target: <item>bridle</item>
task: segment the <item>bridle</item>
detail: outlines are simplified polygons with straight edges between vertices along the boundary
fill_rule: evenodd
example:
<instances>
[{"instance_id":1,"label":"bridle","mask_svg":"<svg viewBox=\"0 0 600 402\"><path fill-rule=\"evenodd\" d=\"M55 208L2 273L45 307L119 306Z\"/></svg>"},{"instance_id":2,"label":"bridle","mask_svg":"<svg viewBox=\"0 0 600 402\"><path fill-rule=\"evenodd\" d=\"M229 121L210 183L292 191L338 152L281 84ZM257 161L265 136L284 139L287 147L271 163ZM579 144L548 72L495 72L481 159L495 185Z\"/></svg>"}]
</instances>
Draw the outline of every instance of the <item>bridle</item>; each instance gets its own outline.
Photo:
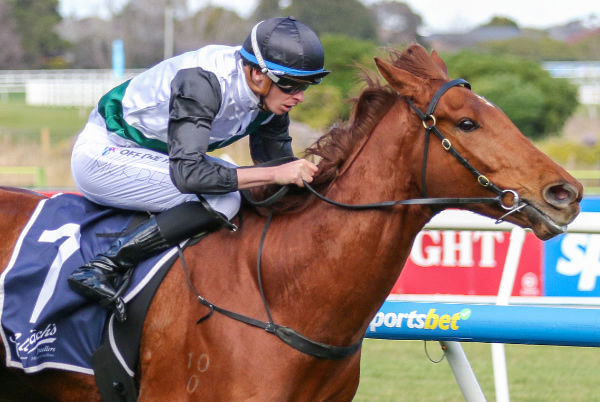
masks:
<instances>
[{"instance_id":1,"label":"bridle","mask_svg":"<svg viewBox=\"0 0 600 402\"><path fill-rule=\"evenodd\" d=\"M501 189L482 174L465 158L453 147L449 139L444 136L437 127L434 112L441 97L451 88L455 86L463 86L470 90L470 84L462 79L457 79L448 82L441 86L435 93L425 113L418 109L410 99L405 99L421 120L425 130L425 140L421 179L423 198L394 201L389 201L367 204L351 204L341 203L328 198L317 191L305 181L304 186L318 198L332 205L353 210L358 210L388 208L399 205L455 205L480 203L497 204L507 212L495 222L501 223L506 216L518 212L529 204L525 201L521 200L517 192L510 189ZM198 324L210 317L215 311L231 318L262 329L276 336L293 348L311 356L324 359L340 359L350 356L360 349L363 339L352 345L344 347L325 344L310 339L291 328L275 324L267 303L262 283L261 260L265 237L273 215L272 211L268 216L259 244L257 263L257 277L260 293L268 319L266 322L242 315L219 307L202 297L192 284L180 247L180 257L190 286L200 303L209 308L209 312L203 317L198 320ZM496 197L466 198L427 198L426 183L426 175L429 139L432 132L440 139L443 149L452 155L476 177L477 183L493 192ZM254 201L247 190L242 192L246 200L251 204L258 207L269 207L287 192L288 187L284 186L277 192L263 201ZM512 195L512 205L504 203L504 197L508 194Z\"/></svg>"},{"instance_id":2,"label":"bridle","mask_svg":"<svg viewBox=\"0 0 600 402\"><path fill-rule=\"evenodd\" d=\"M465 79L455 79L444 84L437 90L424 113L408 98L404 98L419 117L425 129L425 137L421 174L422 192L423 198L419 198L396 201L389 201L367 204L347 204L338 202L328 198L317 191L308 183L304 181L304 186L317 197L323 201L339 207L356 210L386 208L401 205L458 205L482 203L487 204L497 204L507 212L495 221L500 224L507 216L520 211L529 204L522 200L517 192L511 189L501 189L480 172L452 146L451 141L443 135L437 126L437 120L434 113L440 98L451 88L457 86L463 86L468 89L472 88ZM443 149L449 153L474 175L478 184L494 193L497 197L471 197L449 198L427 198L426 176L429 146L431 132L440 139ZM504 200L508 194L512 195L512 202L509 206ZM266 199L263 203L268 203Z\"/></svg>"},{"instance_id":3,"label":"bridle","mask_svg":"<svg viewBox=\"0 0 600 402\"><path fill-rule=\"evenodd\" d=\"M444 150L451 153L460 163L476 177L477 183L495 193L497 197L493 198L507 213L498 219L496 223L502 222L505 217L511 214L519 211L528 204L521 200L518 194L515 190L507 189L502 190L485 176L479 172L476 168L453 147L451 143L440 131L437 126L437 122L434 113L438 102L442 95L452 87L461 85L470 90L471 88L470 84L464 79L456 79L446 83L439 88L434 95L425 113L418 109L410 99L406 98L407 102L419 117L425 129L425 135L424 152L422 170L422 195L427 198L426 177L427 160L430 134L433 132L440 140ZM510 194L514 197L511 205L505 204L504 199L506 194Z\"/></svg>"}]
</instances>

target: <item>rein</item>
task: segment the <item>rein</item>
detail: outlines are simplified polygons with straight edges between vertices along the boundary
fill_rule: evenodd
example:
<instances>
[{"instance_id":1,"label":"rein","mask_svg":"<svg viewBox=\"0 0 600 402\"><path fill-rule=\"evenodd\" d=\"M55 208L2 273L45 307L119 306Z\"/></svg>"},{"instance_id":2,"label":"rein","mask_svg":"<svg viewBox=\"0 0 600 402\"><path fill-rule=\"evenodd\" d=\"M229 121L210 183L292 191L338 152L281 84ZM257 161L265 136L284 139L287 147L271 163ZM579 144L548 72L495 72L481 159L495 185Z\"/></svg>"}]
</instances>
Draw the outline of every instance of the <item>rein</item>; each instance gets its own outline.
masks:
<instances>
[{"instance_id":1,"label":"rein","mask_svg":"<svg viewBox=\"0 0 600 402\"><path fill-rule=\"evenodd\" d=\"M387 208L400 205L458 205L479 203L496 204L508 212L496 220L496 224L502 222L506 216L518 212L529 204L521 200L517 192L509 189L503 190L493 183L469 163L452 145L450 141L437 128L434 113L436 107L442 95L454 86L463 86L470 90L470 84L461 78L446 83L439 88L434 95L425 113L418 109L410 99L406 98L407 102L420 118L425 129L425 141L422 170L422 191L424 198L363 204L348 204L335 201L321 194L305 181L304 186L319 199L335 206L353 210L361 210ZM284 342L295 349L311 356L324 359L340 359L350 356L359 350L362 344L362 339L353 345L343 347L326 344L312 340L291 328L275 324L268 306L263 288L261 262L265 238L273 216L273 211L268 216L260 241L257 260L257 277L261 298L269 321L261 321L220 307L210 302L201 296L192 284L184 258L182 248L179 246L179 254L189 285L200 303L209 308L209 312L197 321L198 324L211 317L215 311L233 319L264 330L275 335ZM426 183L426 175L429 138L432 131L441 141L442 147L452 155L475 176L477 183L495 193L497 197L449 198L427 198ZM277 193L263 201L254 201L247 191L241 192L250 204L256 207L264 207L272 205L287 192L288 186L284 186ZM512 205L505 204L504 199L507 194L512 195Z\"/></svg>"}]
</instances>

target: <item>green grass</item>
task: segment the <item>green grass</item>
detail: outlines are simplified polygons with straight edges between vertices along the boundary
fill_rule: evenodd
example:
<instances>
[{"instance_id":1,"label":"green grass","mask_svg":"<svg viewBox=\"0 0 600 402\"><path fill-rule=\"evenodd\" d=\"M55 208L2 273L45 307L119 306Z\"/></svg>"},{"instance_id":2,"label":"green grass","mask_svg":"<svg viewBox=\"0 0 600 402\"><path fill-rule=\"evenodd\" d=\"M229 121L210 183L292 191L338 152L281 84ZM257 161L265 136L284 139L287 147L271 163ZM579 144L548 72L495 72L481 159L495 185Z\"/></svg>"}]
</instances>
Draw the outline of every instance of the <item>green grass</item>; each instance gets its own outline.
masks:
<instances>
[{"instance_id":1,"label":"green grass","mask_svg":"<svg viewBox=\"0 0 600 402\"><path fill-rule=\"evenodd\" d=\"M360 402L439 401L465 401L449 365L446 360L436 364L431 362L425 354L423 341L398 341L365 339L361 367L361 380L355 401ZM600 401L600 385L598 378L600 367L600 350L596 348L584 348L530 345L506 345L507 371L511 401L523 402L584 401ZM482 389L488 401L496 401L490 344L472 343L461 343ZM427 349L432 359L437 360L442 354L438 342L427 342Z\"/></svg>"},{"instance_id":2,"label":"green grass","mask_svg":"<svg viewBox=\"0 0 600 402\"><path fill-rule=\"evenodd\" d=\"M7 100L0 100L0 135L10 138L13 141L38 143L40 140L40 134L43 129L49 130L50 134L51 143L56 144L74 137L83 128L90 112L90 108L61 107L39 107L26 105L24 96L17 96L13 95Z\"/></svg>"}]
</instances>

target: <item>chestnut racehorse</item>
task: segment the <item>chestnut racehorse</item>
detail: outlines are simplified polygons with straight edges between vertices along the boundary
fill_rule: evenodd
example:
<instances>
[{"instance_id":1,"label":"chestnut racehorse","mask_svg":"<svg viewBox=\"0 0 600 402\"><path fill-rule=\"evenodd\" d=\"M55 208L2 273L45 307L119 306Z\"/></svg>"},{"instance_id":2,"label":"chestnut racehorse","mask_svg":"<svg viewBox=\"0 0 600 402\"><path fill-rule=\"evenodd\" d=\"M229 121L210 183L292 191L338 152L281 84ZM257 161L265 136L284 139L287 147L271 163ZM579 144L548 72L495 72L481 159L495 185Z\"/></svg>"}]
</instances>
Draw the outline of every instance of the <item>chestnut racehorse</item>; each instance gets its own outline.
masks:
<instances>
[{"instance_id":1,"label":"chestnut racehorse","mask_svg":"<svg viewBox=\"0 0 600 402\"><path fill-rule=\"evenodd\" d=\"M430 54L417 44L403 52L391 52L389 60L374 58L379 71L387 83L366 77L367 87L356 101L350 121L331 130L307 150L319 163L319 172L312 185L317 192L338 203L357 205L392 200L432 199L430 204L389 205L356 210L326 202L305 190L294 190L279 201L271 220L263 208L242 207L238 221L240 228L236 233L222 229L185 250L185 263L189 270L190 286L180 260L171 268L153 300L143 330L138 371L140 401L186 401L190 400L231 401L351 401L359 384L360 342L369 324L399 276L416 235L433 216L444 208L456 206L531 229L541 239L548 239L564 231L578 213L583 190L581 184L532 145L500 109L471 91L463 80L449 81L445 64L435 51ZM355 345L356 350L345 357L331 358L316 357L293 348L272 333L217 313L197 324L209 309L198 301L195 291L215 305L254 319L288 327L319 343L344 348ZM92 401L100 399L93 376L48 370L22 378L37 393L59 401ZM16 239L40 197L18 190L4 189L0 194L1 265L5 267ZM26 401L34 398L28 389L22 389ZM15 382L1 389L21 389ZM5 369L3 376L14 373Z\"/></svg>"}]
</instances>

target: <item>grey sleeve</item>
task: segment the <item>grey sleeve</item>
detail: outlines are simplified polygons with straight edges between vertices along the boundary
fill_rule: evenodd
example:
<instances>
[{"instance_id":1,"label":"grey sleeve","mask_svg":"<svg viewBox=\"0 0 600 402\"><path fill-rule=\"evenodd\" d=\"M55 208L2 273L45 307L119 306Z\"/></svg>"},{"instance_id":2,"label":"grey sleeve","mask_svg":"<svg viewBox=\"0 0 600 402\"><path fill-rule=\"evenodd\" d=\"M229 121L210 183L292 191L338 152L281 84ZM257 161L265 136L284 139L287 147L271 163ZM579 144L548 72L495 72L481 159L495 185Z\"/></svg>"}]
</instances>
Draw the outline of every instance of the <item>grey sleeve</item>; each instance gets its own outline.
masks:
<instances>
[{"instance_id":1,"label":"grey sleeve","mask_svg":"<svg viewBox=\"0 0 600 402\"><path fill-rule=\"evenodd\" d=\"M276 115L267 123L259 127L255 132L250 135L250 149L252 157L255 163L265 162L284 157L294 156L291 144L292 139L289 135L289 115L286 113L282 115Z\"/></svg>"},{"instance_id":2,"label":"grey sleeve","mask_svg":"<svg viewBox=\"0 0 600 402\"><path fill-rule=\"evenodd\" d=\"M215 75L200 68L193 68L179 71L171 83L170 111L168 129L168 149L170 173L172 181L182 193L211 194L221 194L237 190L237 173L235 168L226 167L209 161L205 158L209 143L209 135L212 123L219 110L222 97L219 82Z\"/></svg>"}]
</instances>

